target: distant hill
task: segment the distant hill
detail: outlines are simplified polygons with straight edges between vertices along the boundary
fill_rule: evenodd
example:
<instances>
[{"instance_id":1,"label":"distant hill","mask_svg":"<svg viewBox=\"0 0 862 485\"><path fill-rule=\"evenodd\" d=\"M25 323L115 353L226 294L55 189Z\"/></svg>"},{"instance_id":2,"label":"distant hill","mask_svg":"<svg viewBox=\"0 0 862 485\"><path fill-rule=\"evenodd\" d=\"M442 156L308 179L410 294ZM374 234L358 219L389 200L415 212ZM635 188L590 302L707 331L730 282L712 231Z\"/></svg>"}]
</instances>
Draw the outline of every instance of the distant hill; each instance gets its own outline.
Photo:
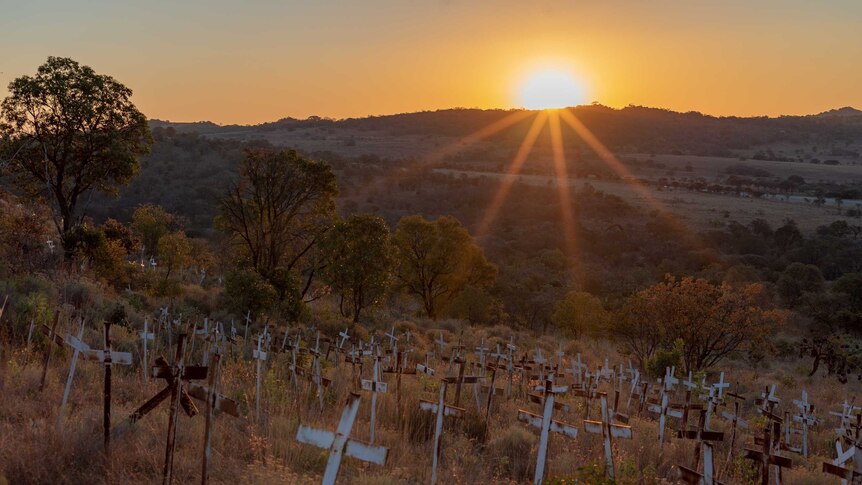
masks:
<instances>
[{"instance_id":1,"label":"distant hill","mask_svg":"<svg viewBox=\"0 0 862 485\"><path fill-rule=\"evenodd\" d=\"M755 149L780 144L808 146L862 145L862 111L846 107L814 115L769 117L717 117L694 112L681 113L663 109L635 106L618 109L596 104L569 108L598 138L615 151L627 152L704 155L717 156L736 156L745 150L753 154ZM191 132L210 137L227 138L243 141L264 139L275 145L302 147L301 140L312 138L337 140L333 147L323 147L335 151L357 144L350 138L372 133L378 137L403 137L408 136L461 138L510 116L515 110L446 109L442 110L334 120L315 116L304 120L289 118L257 125L219 125L211 122L177 123L153 120L152 126L169 127L181 132ZM527 118L487 138L499 146L518 145L532 120ZM325 144L316 143L316 149Z\"/></svg>"}]
</instances>

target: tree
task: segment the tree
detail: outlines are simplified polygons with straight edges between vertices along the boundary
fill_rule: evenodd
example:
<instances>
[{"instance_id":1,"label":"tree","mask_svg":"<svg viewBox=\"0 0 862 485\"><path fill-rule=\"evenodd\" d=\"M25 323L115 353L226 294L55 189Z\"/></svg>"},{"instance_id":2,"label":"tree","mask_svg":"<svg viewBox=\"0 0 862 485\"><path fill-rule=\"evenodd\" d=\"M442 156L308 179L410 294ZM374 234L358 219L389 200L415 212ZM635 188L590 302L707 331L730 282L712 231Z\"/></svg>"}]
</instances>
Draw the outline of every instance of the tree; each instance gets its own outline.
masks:
<instances>
[{"instance_id":1,"label":"tree","mask_svg":"<svg viewBox=\"0 0 862 485\"><path fill-rule=\"evenodd\" d=\"M155 256L158 251L158 244L160 239L169 232L179 230L179 225L174 216L160 206L152 204L145 204L138 207L133 213L131 228L140 240L143 245L146 252L147 256Z\"/></svg>"},{"instance_id":2,"label":"tree","mask_svg":"<svg viewBox=\"0 0 862 485\"><path fill-rule=\"evenodd\" d=\"M792 263L785 269L777 280L776 287L778 294L785 303L790 306L795 306L800 303L805 293L818 293L823 291L824 287L824 278L819 268L813 265L800 263Z\"/></svg>"},{"instance_id":3,"label":"tree","mask_svg":"<svg viewBox=\"0 0 862 485\"><path fill-rule=\"evenodd\" d=\"M331 224L335 208L334 198L337 194L336 178L328 164L303 158L294 151L275 151L263 149L249 149L240 167L240 180L231 186L227 194L221 201L217 224L230 238L240 257L241 263L252 268L276 288L280 299L286 298L298 281L294 274L301 273L307 280L300 294L306 295L319 264L312 251Z\"/></svg>"},{"instance_id":4,"label":"tree","mask_svg":"<svg viewBox=\"0 0 862 485\"><path fill-rule=\"evenodd\" d=\"M338 222L324 237L321 244L325 262L321 277L340 297L340 309L343 316L352 315L354 322L358 322L363 309L378 302L383 297L389 282L392 263L392 252L389 228L381 217L372 215L352 215L348 219Z\"/></svg>"},{"instance_id":5,"label":"tree","mask_svg":"<svg viewBox=\"0 0 862 485\"><path fill-rule=\"evenodd\" d=\"M50 201L56 227L63 243L67 258L71 258L73 249L67 242L67 236L82 220L84 211L79 207L83 197L95 191L115 194L120 186L126 185L139 169L138 156L148 153L152 140L146 119L130 100L132 91L111 77L98 74L92 69L68 58L49 57L46 63L39 67L35 76L21 76L7 86L10 94L0 105L0 139L5 140L1 148L10 162L9 168L18 187L32 197L39 197Z\"/></svg>"},{"instance_id":6,"label":"tree","mask_svg":"<svg viewBox=\"0 0 862 485\"><path fill-rule=\"evenodd\" d=\"M168 280L173 270L186 266L191 260L192 245L184 233L180 231L178 231L161 237L158 242L157 251L159 264L167 270L163 279Z\"/></svg>"},{"instance_id":7,"label":"tree","mask_svg":"<svg viewBox=\"0 0 862 485\"><path fill-rule=\"evenodd\" d=\"M419 298L428 317L436 320L441 311L468 285L479 286L486 286L492 283L496 276L496 268L487 261L482 250L458 220L450 216L442 217L432 222L417 215L403 217L399 222L393 239L395 248L396 259L395 274L398 280L407 292Z\"/></svg>"},{"instance_id":8,"label":"tree","mask_svg":"<svg viewBox=\"0 0 862 485\"><path fill-rule=\"evenodd\" d=\"M558 302L551 317L553 324L560 330L572 337L576 338L585 333L596 335L604 331L609 321L608 314L599 299L593 295L585 292L571 291L562 300Z\"/></svg>"},{"instance_id":9,"label":"tree","mask_svg":"<svg viewBox=\"0 0 862 485\"><path fill-rule=\"evenodd\" d=\"M628 300L616 325L615 332L625 347L644 364L659 349L672 350L678 340L682 342L682 358L686 371L697 371L710 367L732 352L745 349L754 352L763 347L775 327L785 319L784 312L767 308L764 287L757 283L734 287L726 283L713 284L703 279L685 278L677 279L667 275L665 281L641 291Z\"/></svg>"}]
</instances>

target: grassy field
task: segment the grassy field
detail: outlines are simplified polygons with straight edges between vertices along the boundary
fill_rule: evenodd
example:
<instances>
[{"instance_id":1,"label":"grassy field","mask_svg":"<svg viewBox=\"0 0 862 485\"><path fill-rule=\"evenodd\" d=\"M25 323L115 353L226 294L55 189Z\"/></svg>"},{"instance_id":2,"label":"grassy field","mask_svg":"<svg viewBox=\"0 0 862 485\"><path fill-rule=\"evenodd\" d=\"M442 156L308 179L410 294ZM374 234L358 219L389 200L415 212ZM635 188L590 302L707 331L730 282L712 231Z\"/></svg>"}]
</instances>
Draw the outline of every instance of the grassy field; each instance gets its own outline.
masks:
<instances>
[{"instance_id":1,"label":"grassy field","mask_svg":"<svg viewBox=\"0 0 862 485\"><path fill-rule=\"evenodd\" d=\"M114 440L112 460L106 464L101 453L101 407L102 367L90 362L79 362L69 406L62 419L57 413L69 362L69 351L55 347L45 392L38 392L41 364L47 342L39 335L32 348L16 347L7 355L0 388L0 482L19 483L100 483L107 472L111 483L153 483L161 479L168 408L165 402L123 437ZM313 387L303 382L296 390L289 380L288 355L272 354L263 385L261 417L254 416L254 361L250 361L248 345L226 346L220 387L223 393L239 402L243 417L218 416L216 423L212 480L219 483L317 483L328 459L323 451L294 441L298 423L334 430L348 392L358 389L348 366L335 367L332 359L324 363L324 373L334 381L324 394L325 409L319 410ZM838 480L820 472L820 462L834 458L833 436L838 419L826 415L861 390L859 384L840 385L830 379L805 377L807 364L790 355L770 362L752 363L740 355L708 375L712 383L718 370L726 370L729 381L748 397L741 410L751 427L737 436L728 465L729 435L716 448L716 460L724 483L747 483L754 475L750 462L739 458L743 447L753 446L753 434L765 423L757 414L753 400L768 384L778 384L779 412L797 410L791 403L805 389L816 406L820 424L810 435L811 457L792 456L795 467L784 475L784 484L832 484ZM539 405L527 401L524 387L516 380L512 399L498 398L487 431L482 425L483 415L476 410L472 388L466 386L461 404L467 414L463 420L447 422L443 435L439 483L527 483L532 477L537 441L535 430L516 420L518 408L540 413ZM430 480L432 431L430 415L418 411L418 399L435 400L439 380L426 376L404 376L399 415L392 376L386 375L391 391L378 397L377 442L390 450L386 466L368 465L349 458L342 463L340 482L365 484L426 483ZM638 417L632 407L633 441L616 440L614 444L618 483L675 483L678 465L692 462L694 442L668 438L662 450L658 446L658 422L647 412ZM575 440L555 435L551 439L547 477L595 483L603 472L602 439L582 431L586 410L583 398L563 397L572 410L555 412L555 418L582 429ZM550 357L561 343L569 358L577 354L593 369L607 357L614 366L627 362L608 342L541 337L499 326L487 328L467 328L461 337L468 349L478 346L482 337L489 347L514 337L522 352L531 354L539 347ZM115 368L113 412L114 426L163 386L142 378L136 332L115 327L115 348L135 353L136 365ZM203 415L188 419L181 412L175 458L175 482L199 481L204 427ZM395 326L399 332L410 330L416 338L411 366L429 350L440 329L448 342L456 342L460 322L401 321ZM363 440L369 439L369 394L363 393L359 416L351 436ZM381 322L377 328L354 328L354 338L381 335L389 322ZM712 428L729 433L729 422L714 416ZM84 340L94 345L101 340L98 329L89 329ZM439 374L447 374L448 364L431 359ZM201 343L186 360L200 360ZM628 387L623 384L622 403L628 399ZM497 379L497 387L504 387L505 373ZM370 378L370 365L364 366L363 377ZM610 384L602 384L602 391L613 392ZM476 356L468 351L468 361L476 362ZM590 419L598 419L595 404ZM674 402L684 397L678 390Z\"/></svg>"},{"instance_id":2,"label":"grassy field","mask_svg":"<svg viewBox=\"0 0 862 485\"><path fill-rule=\"evenodd\" d=\"M794 199L790 201L725 195L668 188L661 190L646 186L628 183L577 179L568 179L564 182L577 191L588 184L603 192L621 197L632 205L648 210L657 210L669 212L691 227L703 230L710 228L719 227L732 220L745 224L754 219L764 219L775 225L780 225L785 219L794 219L802 231L812 231L818 227L846 217L838 214L836 206L819 206ZM556 187L560 182L556 177L539 175L517 175L517 182L538 186ZM500 173L476 172L445 169L438 169L437 172L474 177L483 177L502 181L508 175Z\"/></svg>"}]
</instances>

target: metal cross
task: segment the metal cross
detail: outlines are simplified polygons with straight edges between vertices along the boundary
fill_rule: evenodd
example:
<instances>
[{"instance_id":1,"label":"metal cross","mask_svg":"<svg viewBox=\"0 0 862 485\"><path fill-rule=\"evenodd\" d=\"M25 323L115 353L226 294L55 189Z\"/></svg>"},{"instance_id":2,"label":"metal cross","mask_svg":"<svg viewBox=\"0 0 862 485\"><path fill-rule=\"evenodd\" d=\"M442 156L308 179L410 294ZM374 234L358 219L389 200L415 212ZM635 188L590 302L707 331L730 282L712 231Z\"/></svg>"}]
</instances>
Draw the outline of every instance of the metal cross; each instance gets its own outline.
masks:
<instances>
[{"instance_id":1,"label":"metal cross","mask_svg":"<svg viewBox=\"0 0 862 485\"><path fill-rule=\"evenodd\" d=\"M360 395L351 393L342 412L338 426L335 433L325 430L321 430L300 424L297 431L296 440L301 443L313 445L328 450L329 457L322 481L322 485L334 485L339 471L342 456L348 456L364 461L380 465L385 465L388 452L387 448L380 446L372 446L349 437L358 412L360 401Z\"/></svg>"},{"instance_id":2,"label":"metal cross","mask_svg":"<svg viewBox=\"0 0 862 485\"><path fill-rule=\"evenodd\" d=\"M549 436L551 432L561 434L573 439L576 438L578 430L575 426L559 421L553 420L552 418L554 407L555 393L564 392L568 389L564 386L555 387L552 382L548 381L545 386L545 396L543 410L543 414L540 416L524 410L518 409L518 420L526 423L540 430L539 449L538 447L537 458L533 483L536 485L540 485L543 481L549 443Z\"/></svg>"}]
</instances>

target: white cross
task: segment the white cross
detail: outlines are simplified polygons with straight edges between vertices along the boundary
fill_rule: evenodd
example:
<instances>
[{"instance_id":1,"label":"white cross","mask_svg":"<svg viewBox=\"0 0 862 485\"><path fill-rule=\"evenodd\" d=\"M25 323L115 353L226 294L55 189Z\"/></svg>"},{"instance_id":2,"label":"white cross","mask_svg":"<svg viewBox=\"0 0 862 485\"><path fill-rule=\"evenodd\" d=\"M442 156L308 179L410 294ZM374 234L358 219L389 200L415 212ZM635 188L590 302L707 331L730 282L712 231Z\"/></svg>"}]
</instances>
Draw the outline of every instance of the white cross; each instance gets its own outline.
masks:
<instances>
[{"instance_id":1,"label":"white cross","mask_svg":"<svg viewBox=\"0 0 862 485\"><path fill-rule=\"evenodd\" d=\"M674 377L675 371L675 366L671 367L666 367L666 371L664 379L662 380L664 392L669 392L673 391L673 386L679 383L679 379Z\"/></svg>"},{"instance_id":2,"label":"white cross","mask_svg":"<svg viewBox=\"0 0 862 485\"><path fill-rule=\"evenodd\" d=\"M545 398L542 417L524 410L518 410L518 420L526 423L540 430L540 438L533 484L540 485L543 481L548 448L549 434L553 432L567 436L573 439L577 436L578 428L572 425L552 419L554 407L554 402L555 390L550 382L546 384Z\"/></svg>"},{"instance_id":3,"label":"white cross","mask_svg":"<svg viewBox=\"0 0 862 485\"><path fill-rule=\"evenodd\" d=\"M417 372L420 372L434 377L435 370L429 366L429 357L427 353L425 355L425 364L416 364L416 368Z\"/></svg>"},{"instance_id":4,"label":"white cross","mask_svg":"<svg viewBox=\"0 0 862 485\"><path fill-rule=\"evenodd\" d=\"M579 385L583 384L584 378L584 373L588 372L588 366L582 363L581 358L581 354L577 352L576 360L571 362L572 370L573 375L575 379L575 383Z\"/></svg>"},{"instance_id":5,"label":"white cross","mask_svg":"<svg viewBox=\"0 0 862 485\"><path fill-rule=\"evenodd\" d=\"M717 391L717 397L720 402L723 398L723 393L724 389L729 388L730 384L724 381L725 374L723 370L720 373L719 381L711 386Z\"/></svg>"},{"instance_id":6,"label":"white cross","mask_svg":"<svg viewBox=\"0 0 862 485\"><path fill-rule=\"evenodd\" d=\"M350 337L348 333L348 329L346 327L345 330L339 333L340 341L339 339L338 348L339 350L343 349L343 347L345 343Z\"/></svg>"},{"instance_id":7,"label":"white cross","mask_svg":"<svg viewBox=\"0 0 862 485\"><path fill-rule=\"evenodd\" d=\"M419 406L422 411L430 412L435 414L435 432L433 449L431 485L435 484L437 479L437 467L439 460L443 427L443 420L444 416L451 416L455 418L462 418L465 414L467 410L454 406L445 404L445 397L447 384L452 383L454 378L442 378L439 388L437 403L424 400L420 400Z\"/></svg>"},{"instance_id":8,"label":"white cross","mask_svg":"<svg viewBox=\"0 0 862 485\"><path fill-rule=\"evenodd\" d=\"M248 342L248 331L249 325L251 322L251 315L250 311L247 311L247 313L245 317L245 325L244 338L244 342Z\"/></svg>"},{"instance_id":9,"label":"white cross","mask_svg":"<svg viewBox=\"0 0 862 485\"><path fill-rule=\"evenodd\" d=\"M370 444L374 444L375 438L376 404L378 392L387 393L388 388L386 383L380 379L380 371L379 367L381 358L379 346L374 359L372 380L361 379L361 388L365 391L371 392L372 396L370 424Z\"/></svg>"},{"instance_id":10,"label":"white cross","mask_svg":"<svg viewBox=\"0 0 862 485\"><path fill-rule=\"evenodd\" d=\"M615 475L614 464L612 452L612 438L627 439L632 440L632 430L630 426L621 425L612 423L608 409L607 396L604 392L600 394L601 416L601 421L584 420L584 427L586 432L602 435L604 440L604 451L608 478L614 481Z\"/></svg>"},{"instance_id":11,"label":"white cross","mask_svg":"<svg viewBox=\"0 0 862 485\"><path fill-rule=\"evenodd\" d=\"M557 360L557 368L562 370L563 366L563 360L565 356L565 352L563 350L563 346L562 342L560 342L558 351L556 352Z\"/></svg>"},{"instance_id":12,"label":"white cross","mask_svg":"<svg viewBox=\"0 0 862 485\"><path fill-rule=\"evenodd\" d=\"M627 413L631 403L632 398L637 392L637 387L639 384L640 373L639 370L634 369L632 374L630 392L628 398L626 407Z\"/></svg>"},{"instance_id":13,"label":"white cross","mask_svg":"<svg viewBox=\"0 0 862 485\"><path fill-rule=\"evenodd\" d=\"M683 385L689 389L690 390L694 390L697 386L697 382L696 384L693 380L693 374L691 370L688 372L688 376L687 379L683 380Z\"/></svg>"},{"instance_id":14,"label":"white cross","mask_svg":"<svg viewBox=\"0 0 862 485\"><path fill-rule=\"evenodd\" d=\"M297 431L296 440L301 443L312 445L329 450L329 457L322 481L322 485L334 485L339 471L342 456L349 456L364 461L380 465L385 465L388 452L387 448L380 446L371 446L349 437L358 412L360 401L360 395L351 393L343 410L337 429L335 433L310 427L300 424Z\"/></svg>"},{"instance_id":15,"label":"white cross","mask_svg":"<svg viewBox=\"0 0 862 485\"><path fill-rule=\"evenodd\" d=\"M140 333L140 336L143 342L143 353L142 357L143 361L143 368L144 376L146 377L148 370L148 341L154 341L154 333L148 331L148 319L145 318L143 332Z\"/></svg>"},{"instance_id":16,"label":"white cross","mask_svg":"<svg viewBox=\"0 0 862 485\"><path fill-rule=\"evenodd\" d=\"M484 346L484 337L482 337L480 342L480 346L475 348L476 353L479 355L479 366L482 373L484 373L485 365L485 357L486 353L490 350Z\"/></svg>"},{"instance_id":17,"label":"white cross","mask_svg":"<svg viewBox=\"0 0 862 485\"><path fill-rule=\"evenodd\" d=\"M65 338L65 343L74 349L66 384L60 408L59 416L62 420L63 410L68 400L79 354L80 352L89 350L89 347L81 341L84 329L84 321L82 319L77 338L67 334Z\"/></svg>"},{"instance_id":18,"label":"white cross","mask_svg":"<svg viewBox=\"0 0 862 485\"><path fill-rule=\"evenodd\" d=\"M390 332L385 333L384 336L388 337L390 341L390 348L394 349L393 350L393 353L397 353L397 347L398 337L396 337L395 333L395 329L394 325L390 331Z\"/></svg>"},{"instance_id":19,"label":"white cross","mask_svg":"<svg viewBox=\"0 0 862 485\"><path fill-rule=\"evenodd\" d=\"M810 404L809 405L807 391L803 390L801 400L793 400L794 404L799 408L799 414L794 416L793 417L793 421L801 424L802 430L802 454L806 459L808 456L808 430L809 426L815 426L817 422L817 418L813 414L814 410L814 406Z\"/></svg>"},{"instance_id":20,"label":"white cross","mask_svg":"<svg viewBox=\"0 0 862 485\"><path fill-rule=\"evenodd\" d=\"M648 411L659 414L659 440L660 448L663 448L664 434L666 426L667 418L669 416L681 419L683 416L682 411L670 408L668 394L662 392L660 405L653 404L649 406Z\"/></svg>"}]
</instances>

